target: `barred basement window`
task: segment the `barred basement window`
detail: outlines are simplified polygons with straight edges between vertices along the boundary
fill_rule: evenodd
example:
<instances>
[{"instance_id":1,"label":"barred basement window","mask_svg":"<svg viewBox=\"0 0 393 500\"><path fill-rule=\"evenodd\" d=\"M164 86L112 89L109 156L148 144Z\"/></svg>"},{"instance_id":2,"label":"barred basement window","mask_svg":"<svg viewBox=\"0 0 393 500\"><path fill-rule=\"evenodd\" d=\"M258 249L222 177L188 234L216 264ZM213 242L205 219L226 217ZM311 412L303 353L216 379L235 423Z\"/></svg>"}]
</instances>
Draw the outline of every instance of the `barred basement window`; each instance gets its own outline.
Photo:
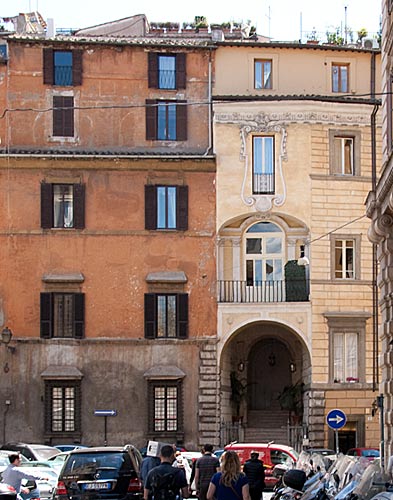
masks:
<instances>
[{"instance_id":1,"label":"barred basement window","mask_svg":"<svg viewBox=\"0 0 393 500\"><path fill-rule=\"evenodd\" d=\"M47 381L45 384L45 398L46 432L53 433L70 433L79 432L81 427L81 385L80 381L70 381Z\"/></svg>"},{"instance_id":2,"label":"barred basement window","mask_svg":"<svg viewBox=\"0 0 393 500\"><path fill-rule=\"evenodd\" d=\"M175 433L182 430L182 394L181 390L182 384L181 380L171 381L161 380L159 381L153 381L149 382L150 409L149 422L149 428L150 432L159 433Z\"/></svg>"}]
</instances>

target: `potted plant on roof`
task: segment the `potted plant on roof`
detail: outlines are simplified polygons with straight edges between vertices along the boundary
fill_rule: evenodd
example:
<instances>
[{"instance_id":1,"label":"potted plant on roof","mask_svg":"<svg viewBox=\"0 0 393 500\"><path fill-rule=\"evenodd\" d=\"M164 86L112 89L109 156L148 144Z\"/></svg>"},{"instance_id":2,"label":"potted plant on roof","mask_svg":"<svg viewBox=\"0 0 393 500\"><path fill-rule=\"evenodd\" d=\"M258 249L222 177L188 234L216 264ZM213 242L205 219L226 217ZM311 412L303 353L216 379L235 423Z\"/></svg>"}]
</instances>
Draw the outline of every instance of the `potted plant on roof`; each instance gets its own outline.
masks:
<instances>
[{"instance_id":1,"label":"potted plant on roof","mask_svg":"<svg viewBox=\"0 0 393 500\"><path fill-rule=\"evenodd\" d=\"M207 32L208 30L208 25L207 20L205 16L195 16L195 28L196 32Z\"/></svg>"},{"instance_id":2,"label":"potted plant on roof","mask_svg":"<svg viewBox=\"0 0 393 500\"><path fill-rule=\"evenodd\" d=\"M313 29L307 36L307 44L319 44L319 39L318 41L316 30L314 26Z\"/></svg>"}]
</instances>

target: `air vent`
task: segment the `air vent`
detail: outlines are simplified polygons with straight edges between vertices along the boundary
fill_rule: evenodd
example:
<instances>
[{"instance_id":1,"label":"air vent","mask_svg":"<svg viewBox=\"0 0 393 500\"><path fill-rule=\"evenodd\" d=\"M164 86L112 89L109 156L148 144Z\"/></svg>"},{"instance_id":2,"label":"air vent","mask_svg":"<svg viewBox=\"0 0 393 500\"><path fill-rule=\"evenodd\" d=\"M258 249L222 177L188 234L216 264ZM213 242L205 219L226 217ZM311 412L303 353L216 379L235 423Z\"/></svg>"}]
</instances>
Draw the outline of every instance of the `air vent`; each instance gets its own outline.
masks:
<instances>
[{"instance_id":1,"label":"air vent","mask_svg":"<svg viewBox=\"0 0 393 500\"><path fill-rule=\"evenodd\" d=\"M378 40L374 38L363 38L362 41L362 47L366 49L375 49L379 48Z\"/></svg>"}]
</instances>

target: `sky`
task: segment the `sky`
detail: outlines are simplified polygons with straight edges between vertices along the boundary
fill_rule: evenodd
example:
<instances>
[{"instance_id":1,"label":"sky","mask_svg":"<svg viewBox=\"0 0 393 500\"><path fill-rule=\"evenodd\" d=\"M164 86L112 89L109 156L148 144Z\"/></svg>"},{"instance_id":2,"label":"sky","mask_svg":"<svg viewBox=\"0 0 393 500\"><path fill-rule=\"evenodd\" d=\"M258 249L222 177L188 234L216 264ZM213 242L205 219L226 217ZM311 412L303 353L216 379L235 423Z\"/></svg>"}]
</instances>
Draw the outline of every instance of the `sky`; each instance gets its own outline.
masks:
<instances>
[{"instance_id":1,"label":"sky","mask_svg":"<svg viewBox=\"0 0 393 500\"><path fill-rule=\"evenodd\" d=\"M377 33L379 29L381 6L381 0L250 0L244 4L239 0L200 0L196 3L177 0L145 0L144 2L132 0L113 0L105 2L100 0L0 0L0 17L12 17L21 12L29 12L38 10L44 19L54 18L55 28L82 28L138 14L145 14L149 22L190 22L198 15L205 16L210 24L232 21L250 21L257 29L258 34L272 37L276 40L299 40L301 31L304 39L314 30L322 35L337 28L344 29L346 18L348 27L355 33L362 28L366 28L370 36Z\"/></svg>"}]
</instances>

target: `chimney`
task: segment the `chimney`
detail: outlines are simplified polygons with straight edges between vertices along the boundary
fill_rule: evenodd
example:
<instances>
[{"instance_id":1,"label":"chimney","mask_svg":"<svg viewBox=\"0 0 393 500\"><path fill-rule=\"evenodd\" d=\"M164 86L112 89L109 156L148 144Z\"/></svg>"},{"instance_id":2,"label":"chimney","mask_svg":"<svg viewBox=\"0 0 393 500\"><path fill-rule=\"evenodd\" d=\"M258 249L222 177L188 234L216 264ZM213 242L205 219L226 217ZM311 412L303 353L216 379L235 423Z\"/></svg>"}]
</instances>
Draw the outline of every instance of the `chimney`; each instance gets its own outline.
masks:
<instances>
[{"instance_id":1,"label":"chimney","mask_svg":"<svg viewBox=\"0 0 393 500\"><path fill-rule=\"evenodd\" d=\"M47 26L45 38L52 38L55 36L55 32L54 19L52 18L48 18L47 21Z\"/></svg>"}]
</instances>

